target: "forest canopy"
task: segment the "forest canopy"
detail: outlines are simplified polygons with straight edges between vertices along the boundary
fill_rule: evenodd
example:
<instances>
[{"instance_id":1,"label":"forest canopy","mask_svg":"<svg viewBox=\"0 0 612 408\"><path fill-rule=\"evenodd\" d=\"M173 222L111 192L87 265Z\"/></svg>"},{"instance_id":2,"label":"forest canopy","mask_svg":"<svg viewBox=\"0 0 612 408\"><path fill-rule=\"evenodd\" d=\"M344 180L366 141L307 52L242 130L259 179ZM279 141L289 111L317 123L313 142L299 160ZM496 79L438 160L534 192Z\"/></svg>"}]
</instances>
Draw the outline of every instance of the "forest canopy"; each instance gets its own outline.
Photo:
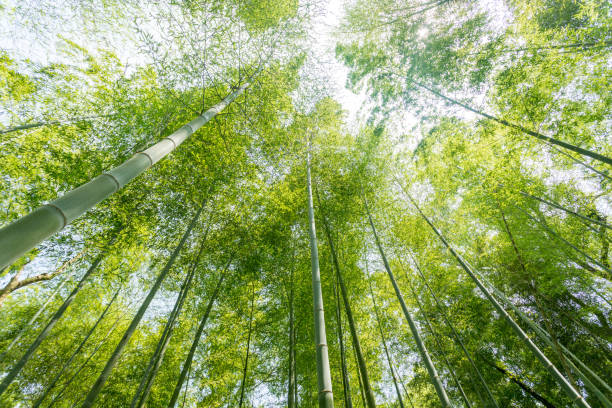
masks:
<instances>
[{"instance_id":1,"label":"forest canopy","mask_svg":"<svg viewBox=\"0 0 612 408\"><path fill-rule=\"evenodd\" d=\"M484 407L612 407L612 271L610 252L612 237L612 6L605 0L358 0L329 2L318 0L104 0L0 0L0 407L324 407Z\"/></svg>"}]
</instances>

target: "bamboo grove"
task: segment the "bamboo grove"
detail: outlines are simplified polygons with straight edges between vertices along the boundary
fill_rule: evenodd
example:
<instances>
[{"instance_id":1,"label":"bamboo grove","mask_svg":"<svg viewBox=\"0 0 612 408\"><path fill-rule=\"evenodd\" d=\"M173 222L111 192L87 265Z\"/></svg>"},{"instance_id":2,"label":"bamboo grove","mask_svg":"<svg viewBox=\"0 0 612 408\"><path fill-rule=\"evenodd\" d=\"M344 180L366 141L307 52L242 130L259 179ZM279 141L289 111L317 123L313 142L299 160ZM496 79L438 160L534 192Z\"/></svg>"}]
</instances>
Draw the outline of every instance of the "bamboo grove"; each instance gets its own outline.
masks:
<instances>
[{"instance_id":1,"label":"bamboo grove","mask_svg":"<svg viewBox=\"0 0 612 408\"><path fill-rule=\"evenodd\" d=\"M611 4L601 0L409 0L356 0L334 7L327 2L242 0L79 1L7 0L0 3L0 255L0 407L487 407L612 407L611 248L612 239ZM336 69L347 70L346 87L365 100L357 112L349 112L333 83ZM332 65L319 56L334 53Z\"/></svg>"}]
</instances>

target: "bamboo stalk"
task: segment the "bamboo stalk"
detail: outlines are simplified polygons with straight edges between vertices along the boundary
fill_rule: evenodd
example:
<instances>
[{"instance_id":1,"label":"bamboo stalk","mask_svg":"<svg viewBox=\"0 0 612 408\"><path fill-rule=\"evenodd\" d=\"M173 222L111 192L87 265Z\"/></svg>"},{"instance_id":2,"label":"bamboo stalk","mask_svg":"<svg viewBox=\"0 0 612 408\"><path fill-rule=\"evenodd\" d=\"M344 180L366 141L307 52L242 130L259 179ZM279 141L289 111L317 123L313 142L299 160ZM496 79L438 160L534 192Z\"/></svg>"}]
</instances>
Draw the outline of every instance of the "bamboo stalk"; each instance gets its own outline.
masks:
<instances>
[{"instance_id":1,"label":"bamboo stalk","mask_svg":"<svg viewBox=\"0 0 612 408\"><path fill-rule=\"evenodd\" d=\"M218 103L202 114L167 137L145 150L137 153L120 165L67 193L63 196L48 204L42 206L27 215L0 229L0 270L37 245L59 231L93 207L120 189L136 177L155 164L173 151L190 136L237 98L251 83L246 82Z\"/></svg>"},{"instance_id":2,"label":"bamboo stalk","mask_svg":"<svg viewBox=\"0 0 612 408\"><path fill-rule=\"evenodd\" d=\"M310 145L306 160L307 174L308 214L308 222L310 242L312 282L313 298L314 327L316 352L318 387L318 403L320 408L333 408L334 404L326 335L325 322L318 253L312 193L310 154Z\"/></svg>"}]
</instances>

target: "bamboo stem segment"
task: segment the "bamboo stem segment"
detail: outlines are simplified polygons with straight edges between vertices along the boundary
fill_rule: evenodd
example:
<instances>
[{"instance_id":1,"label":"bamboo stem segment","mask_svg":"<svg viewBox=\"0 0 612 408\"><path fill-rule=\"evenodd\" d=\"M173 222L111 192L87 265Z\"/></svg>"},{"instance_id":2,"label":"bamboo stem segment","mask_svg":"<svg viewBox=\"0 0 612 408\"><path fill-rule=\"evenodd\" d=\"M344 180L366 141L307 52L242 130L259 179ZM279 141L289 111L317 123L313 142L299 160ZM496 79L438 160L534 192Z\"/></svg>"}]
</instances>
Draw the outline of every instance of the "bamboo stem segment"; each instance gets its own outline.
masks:
<instances>
[{"instance_id":1,"label":"bamboo stem segment","mask_svg":"<svg viewBox=\"0 0 612 408\"><path fill-rule=\"evenodd\" d=\"M120 165L67 193L61 197L39 208L10 224L0 230L0 269L5 267L49 237L63 229L68 224L117 191L178 147L184 141L237 98L249 86L248 81L228 95L221 101L202 114L167 137L145 150L136 154Z\"/></svg>"},{"instance_id":2,"label":"bamboo stem segment","mask_svg":"<svg viewBox=\"0 0 612 408\"><path fill-rule=\"evenodd\" d=\"M321 284L317 243L313 204L310 157L310 150L307 153L307 182L308 204L308 223L310 243L312 279L314 324L318 385L318 403L320 408L333 408L334 405L327 344Z\"/></svg>"}]
</instances>

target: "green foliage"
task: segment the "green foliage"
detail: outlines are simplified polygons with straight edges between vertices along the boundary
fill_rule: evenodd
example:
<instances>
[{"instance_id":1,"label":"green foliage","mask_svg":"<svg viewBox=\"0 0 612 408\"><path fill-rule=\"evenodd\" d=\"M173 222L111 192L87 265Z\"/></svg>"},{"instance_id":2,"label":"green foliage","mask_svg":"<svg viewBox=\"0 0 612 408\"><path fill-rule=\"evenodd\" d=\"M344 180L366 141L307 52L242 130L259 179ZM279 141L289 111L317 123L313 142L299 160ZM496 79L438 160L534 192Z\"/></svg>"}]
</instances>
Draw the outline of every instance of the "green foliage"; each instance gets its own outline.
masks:
<instances>
[{"instance_id":1,"label":"green foliage","mask_svg":"<svg viewBox=\"0 0 612 408\"><path fill-rule=\"evenodd\" d=\"M167 1L157 4L69 2L83 35L55 34L59 58L39 62L4 50L0 54L0 119L5 133L0 134L0 224L5 225L117 165L174 132L248 80L248 89L168 156L0 274L2 286L21 272L25 278L51 272L82 250L83 256L50 281L41 281L13 291L0 306L0 354L23 328L23 338L0 359L0 377L13 366L103 248L109 250L69 309L0 400L0 406L32 406L77 347L118 288L121 295L41 406L77 407L89 391L196 211L205 206L200 219L96 401L98 407L123 407L131 401L161 335L187 272L195 266L196 274L145 406L162 407L168 404L196 330L221 274L226 276L205 327L178 402L190 407L236 407L243 387L246 407L283 406L288 394L290 303L294 314L298 407L314 407L318 402L307 211L306 152L310 149L325 321L335 404L344 407L338 334L343 337L353 405L361 406L358 372L344 310L340 327L335 316L334 272L322 217L328 222L378 407L399 407L383 348L368 287L371 282L394 367L402 384L404 403L418 408L440 404L375 246L363 205L366 197L392 269L454 407L463 404L453 373L473 406L490 406L485 388L453 333L457 333L500 407L538 407L534 393L560 408L573 404L465 273L409 201L408 193L479 275L605 380L612 377L609 361L610 312L610 192L609 168L588 161L602 176L544 144L500 123L449 110L417 84L424 84L500 118L610 156L609 5L597 0L499 1L503 19L492 8L465 1L408 2L393 0L358 0L348 7L336 53L349 69L348 84L352 89L367 88L372 108L364 122L350 124L342 105L329 95L316 95L307 113L295 107L306 57L307 6L295 1ZM542 341L510 310L532 339L594 408L602 404L555 348ZM252 298L254 303L248 368L243 379ZM122 47L114 44L99 24L117 28ZM29 327L28 323L64 279L69 279ZM402 126L405 112L413 113L415 125ZM138 51L126 60L123 48ZM201 260L194 261L205 236ZM51 27L30 28L43 34ZM12 12L28 14L23 5Z\"/></svg>"}]
</instances>

